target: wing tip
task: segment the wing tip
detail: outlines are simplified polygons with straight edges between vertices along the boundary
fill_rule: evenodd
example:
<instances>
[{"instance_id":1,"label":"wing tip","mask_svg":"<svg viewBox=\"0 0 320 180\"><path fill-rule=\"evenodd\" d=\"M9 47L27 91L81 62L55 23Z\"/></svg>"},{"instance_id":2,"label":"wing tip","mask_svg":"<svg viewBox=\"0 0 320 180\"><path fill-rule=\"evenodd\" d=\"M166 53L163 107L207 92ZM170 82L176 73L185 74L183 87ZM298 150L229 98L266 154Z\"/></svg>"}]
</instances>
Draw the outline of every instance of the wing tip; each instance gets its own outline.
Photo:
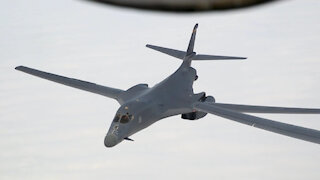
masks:
<instances>
[{"instance_id":1,"label":"wing tip","mask_svg":"<svg viewBox=\"0 0 320 180\"><path fill-rule=\"evenodd\" d=\"M236 59L244 60L248 58L249 57L233 57Z\"/></svg>"},{"instance_id":2,"label":"wing tip","mask_svg":"<svg viewBox=\"0 0 320 180\"><path fill-rule=\"evenodd\" d=\"M23 66L18 66L13 69L17 70L21 70L25 67Z\"/></svg>"}]
</instances>

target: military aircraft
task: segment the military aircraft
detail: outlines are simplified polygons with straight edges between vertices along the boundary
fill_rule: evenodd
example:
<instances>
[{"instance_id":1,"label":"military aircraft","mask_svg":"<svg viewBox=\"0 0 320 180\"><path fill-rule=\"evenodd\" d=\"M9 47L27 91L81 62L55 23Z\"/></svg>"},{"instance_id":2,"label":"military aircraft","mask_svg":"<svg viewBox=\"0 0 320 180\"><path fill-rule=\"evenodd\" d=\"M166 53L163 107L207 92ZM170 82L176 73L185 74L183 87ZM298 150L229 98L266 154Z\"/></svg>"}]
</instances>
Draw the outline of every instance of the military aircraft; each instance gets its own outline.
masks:
<instances>
[{"instance_id":1,"label":"military aircraft","mask_svg":"<svg viewBox=\"0 0 320 180\"><path fill-rule=\"evenodd\" d=\"M177 115L181 115L181 119L196 120L205 117L208 113L258 128L295 138L315 143L320 144L320 131L279 122L266 119L243 113L276 113L299 114L320 114L320 109L298 108L273 107L269 106L258 106L220 103L215 102L214 96L206 96L205 92L194 94L193 87L193 83L198 78L196 70L190 66L192 61L213 60L242 60L247 58L241 57L219 56L213 55L197 54L194 50L194 45L198 24L196 24L193 30L187 51L183 51L172 49L151 45L146 45L147 47L177 58L182 60L182 64L173 74L154 86L149 88L147 84L139 84L132 87L127 90L122 90L62 76L57 75L18 65L15 69L35 76L76 88L105 96L117 100L121 106L118 110L105 137L104 143L106 147L112 147L118 144L124 140L132 140L129 137L156 122L167 117Z\"/></svg>"}]
</instances>

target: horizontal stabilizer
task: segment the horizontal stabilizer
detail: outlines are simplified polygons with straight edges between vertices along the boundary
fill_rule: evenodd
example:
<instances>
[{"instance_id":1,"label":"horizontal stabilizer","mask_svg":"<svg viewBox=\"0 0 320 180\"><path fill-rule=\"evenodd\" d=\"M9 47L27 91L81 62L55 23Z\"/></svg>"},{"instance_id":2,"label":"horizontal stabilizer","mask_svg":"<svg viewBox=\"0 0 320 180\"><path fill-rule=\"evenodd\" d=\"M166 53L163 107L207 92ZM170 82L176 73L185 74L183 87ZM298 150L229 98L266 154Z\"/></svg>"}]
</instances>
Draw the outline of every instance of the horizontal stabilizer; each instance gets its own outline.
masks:
<instances>
[{"instance_id":1,"label":"horizontal stabilizer","mask_svg":"<svg viewBox=\"0 0 320 180\"><path fill-rule=\"evenodd\" d=\"M194 60L229 60L244 59L248 59L245 57L239 57L225 56L209 55L198 54L196 55L191 59Z\"/></svg>"},{"instance_id":2,"label":"horizontal stabilizer","mask_svg":"<svg viewBox=\"0 0 320 180\"><path fill-rule=\"evenodd\" d=\"M166 54L177 58L183 60L187 54L185 51L183 51L167 48L153 45L147 44L146 47L150 48L155 50ZM197 54L191 58L193 59L191 60L198 60L196 61L205 60L237 60L246 59L246 57L241 57L225 56L211 55Z\"/></svg>"},{"instance_id":3,"label":"horizontal stabilizer","mask_svg":"<svg viewBox=\"0 0 320 180\"><path fill-rule=\"evenodd\" d=\"M188 46L187 51L184 51L167 48L148 44L145 46L147 47L166 54L177 58L183 60L184 68L185 66L189 67L191 65L191 61L194 60L198 61L209 60L238 60L247 59L246 57L242 57L226 56L213 55L197 54L194 50L195 39L198 26L198 24L197 23L194 27Z\"/></svg>"},{"instance_id":4,"label":"horizontal stabilizer","mask_svg":"<svg viewBox=\"0 0 320 180\"><path fill-rule=\"evenodd\" d=\"M151 45L147 44L146 47L150 48L155 50L166 54L183 60L186 55L186 52L178 50L166 48L158 46Z\"/></svg>"}]
</instances>

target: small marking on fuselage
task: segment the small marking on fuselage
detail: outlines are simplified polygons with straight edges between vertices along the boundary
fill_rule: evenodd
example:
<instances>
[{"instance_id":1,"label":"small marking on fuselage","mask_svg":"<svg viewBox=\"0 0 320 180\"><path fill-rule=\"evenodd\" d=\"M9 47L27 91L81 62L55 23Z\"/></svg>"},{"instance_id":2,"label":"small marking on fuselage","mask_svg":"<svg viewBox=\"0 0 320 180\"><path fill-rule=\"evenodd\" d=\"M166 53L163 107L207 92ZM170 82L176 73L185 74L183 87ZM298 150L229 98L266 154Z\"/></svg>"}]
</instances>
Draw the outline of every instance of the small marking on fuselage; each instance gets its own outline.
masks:
<instances>
[{"instance_id":1,"label":"small marking on fuselage","mask_svg":"<svg viewBox=\"0 0 320 180\"><path fill-rule=\"evenodd\" d=\"M119 126L115 125L113 129L112 134L118 135L118 130Z\"/></svg>"},{"instance_id":2,"label":"small marking on fuselage","mask_svg":"<svg viewBox=\"0 0 320 180\"><path fill-rule=\"evenodd\" d=\"M142 117L140 115L139 118L138 123L142 123Z\"/></svg>"}]
</instances>

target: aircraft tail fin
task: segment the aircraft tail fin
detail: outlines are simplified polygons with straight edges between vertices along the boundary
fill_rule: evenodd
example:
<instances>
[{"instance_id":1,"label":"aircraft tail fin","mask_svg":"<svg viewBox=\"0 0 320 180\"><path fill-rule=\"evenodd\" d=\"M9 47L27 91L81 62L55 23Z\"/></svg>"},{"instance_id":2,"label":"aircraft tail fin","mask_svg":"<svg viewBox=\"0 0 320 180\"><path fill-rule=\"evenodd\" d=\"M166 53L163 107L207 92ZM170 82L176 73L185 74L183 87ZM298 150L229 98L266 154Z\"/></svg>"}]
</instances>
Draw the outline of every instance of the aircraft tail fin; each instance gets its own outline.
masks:
<instances>
[{"instance_id":1,"label":"aircraft tail fin","mask_svg":"<svg viewBox=\"0 0 320 180\"><path fill-rule=\"evenodd\" d=\"M196 36L197 28L198 28L198 24L197 23L194 27L189 43L187 50L187 52L186 56L188 56L192 54L194 49L194 45Z\"/></svg>"},{"instance_id":2,"label":"aircraft tail fin","mask_svg":"<svg viewBox=\"0 0 320 180\"><path fill-rule=\"evenodd\" d=\"M190 64L192 60L200 61L205 60L236 60L247 59L244 57L238 57L226 56L212 55L196 54L194 51L194 46L198 24L196 24L193 29L193 30L188 46L187 51L184 51L167 48L153 45L147 44L146 47L150 48L155 50L166 54L188 62L187 64Z\"/></svg>"}]
</instances>

